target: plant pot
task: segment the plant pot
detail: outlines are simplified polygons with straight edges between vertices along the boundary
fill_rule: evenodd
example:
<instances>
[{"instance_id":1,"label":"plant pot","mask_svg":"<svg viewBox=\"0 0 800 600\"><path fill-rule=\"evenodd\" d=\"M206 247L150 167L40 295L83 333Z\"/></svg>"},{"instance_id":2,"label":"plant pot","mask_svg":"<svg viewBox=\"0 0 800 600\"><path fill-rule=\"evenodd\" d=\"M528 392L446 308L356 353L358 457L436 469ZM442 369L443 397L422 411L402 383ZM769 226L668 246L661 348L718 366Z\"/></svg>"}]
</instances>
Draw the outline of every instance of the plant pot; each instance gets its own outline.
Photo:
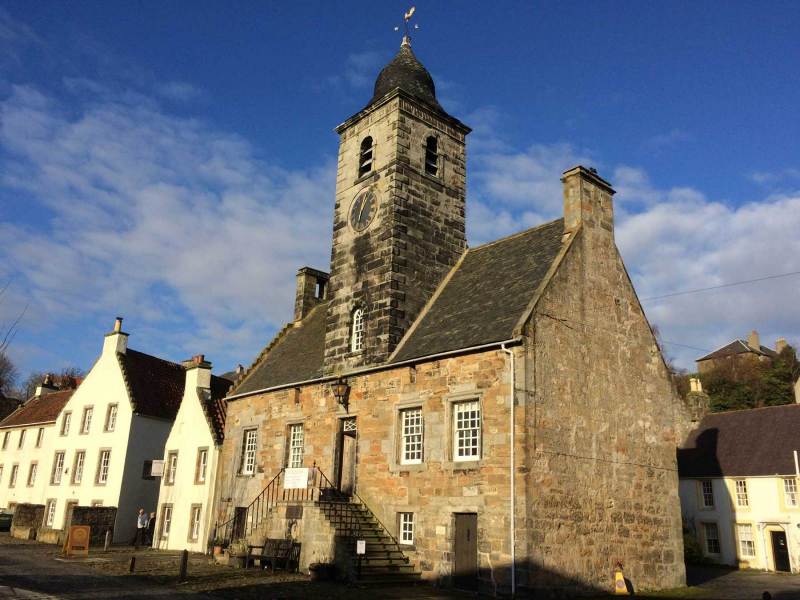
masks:
<instances>
[{"instance_id":1,"label":"plant pot","mask_svg":"<svg viewBox=\"0 0 800 600\"><path fill-rule=\"evenodd\" d=\"M310 581L327 581L333 579L335 572L335 565L327 563L312 563L309 567Z\"/></svg>"},{"instance_id":2,"label":"plant pot","mask_svg":"<svg viewBox=\"0 0 800 600\"><path fill-rule=\"evenodd\" d=\"M216 556L222 554L223 550L222 546L220 545L215 545L217 546L213 546L213 555Z\"/></svg>"}]
</instances>

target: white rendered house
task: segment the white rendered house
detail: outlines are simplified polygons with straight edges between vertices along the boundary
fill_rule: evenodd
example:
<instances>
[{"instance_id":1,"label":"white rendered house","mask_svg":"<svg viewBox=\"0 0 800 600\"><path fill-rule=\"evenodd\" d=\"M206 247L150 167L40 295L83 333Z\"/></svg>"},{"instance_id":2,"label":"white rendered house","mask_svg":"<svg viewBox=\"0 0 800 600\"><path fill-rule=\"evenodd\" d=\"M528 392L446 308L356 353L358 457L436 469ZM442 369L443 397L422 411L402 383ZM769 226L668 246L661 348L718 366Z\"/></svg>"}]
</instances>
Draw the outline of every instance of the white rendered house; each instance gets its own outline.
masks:
<instances>
[{"instance_id":1,"label":"white rendered house","mask_svg":"<svg viewBox=\"0 0 800 600\"><path fill-rule=\"evenodd\" d=\"M800 572L800 481L794 450L800 451L800 404L708 414L679 451L680 498L684 525L696 538L704 556L713 561L733 566L773 571Z\"/></svg>"},{"instance_id":2,"label":"white rendered house","mask_svg":"<svg viewBox=\"0 0 800 600\"><path fill-rule=\"evenodd\" d=\"M63 407L56 423L56 434L48 446L49 456L44 459L46 483L38 503L44 504L54 529L62 528L72 506L117 506L113 542L130 541L135 532L138 508L155 511L159 481L149 475L150 460L161 455L183 395L184 371L182 366L127 348L128 334L121 330L121 321L118 317L113 331L105 336L102 352L81 384Z\"/></svg>"},{"instance_id":3,"label":"white rendered house","mask_svg":"<svg viewBox=\"0 0 800 600\"><path fill-rule=\"evenodd\" d=\"M63 407L74 393L73 389L57 391L44 384L38 387L33 397L0 422L0 507L11 510L19 503L43 504L44 490L49 477L48 470L51 464L53 444L57 435L56 421Z\"/></svg>"},{"instance_id":4,"label":"white rendered house","mask_svg":"<svg viewBox=\"0 0 800 600\"><path fill-rule=\"evenodd\" d=\"M187 549L194 552L206 552L214 521L213 506L217 466L223 437L226 404L224 397L231 385L231 381L211 375L211 363L205 361L202 354L185 363L186 375L183 399L163 450L164 466L159 495L156 527L153 544L156 548L176 550Z\"/></svg>"}]
</instances>

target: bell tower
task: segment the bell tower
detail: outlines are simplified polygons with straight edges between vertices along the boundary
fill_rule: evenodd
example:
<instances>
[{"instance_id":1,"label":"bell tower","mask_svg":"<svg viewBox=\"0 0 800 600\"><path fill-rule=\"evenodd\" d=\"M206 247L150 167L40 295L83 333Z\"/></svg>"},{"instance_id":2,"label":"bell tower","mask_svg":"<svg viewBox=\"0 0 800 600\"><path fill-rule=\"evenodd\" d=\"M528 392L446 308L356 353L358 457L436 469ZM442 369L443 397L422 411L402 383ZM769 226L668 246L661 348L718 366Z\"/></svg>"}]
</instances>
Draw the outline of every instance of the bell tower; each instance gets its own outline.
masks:
<instances>
[{"instance_id":1,"label":"bell tower","mask_svg":"<svg viewBox=\"0 0 800 600\"><path fill-rule=\"evenodd\" d=\"M329 374L385 362L442 280L466 249L465 226L466 161L464 140L471 129L445 112L437 100L433 78L413 54L409 36L405 36L397 56L378 74L372 98L365 108L335 128L340 136L325 344L325 374Z\"/></svg>"}]
</instances>

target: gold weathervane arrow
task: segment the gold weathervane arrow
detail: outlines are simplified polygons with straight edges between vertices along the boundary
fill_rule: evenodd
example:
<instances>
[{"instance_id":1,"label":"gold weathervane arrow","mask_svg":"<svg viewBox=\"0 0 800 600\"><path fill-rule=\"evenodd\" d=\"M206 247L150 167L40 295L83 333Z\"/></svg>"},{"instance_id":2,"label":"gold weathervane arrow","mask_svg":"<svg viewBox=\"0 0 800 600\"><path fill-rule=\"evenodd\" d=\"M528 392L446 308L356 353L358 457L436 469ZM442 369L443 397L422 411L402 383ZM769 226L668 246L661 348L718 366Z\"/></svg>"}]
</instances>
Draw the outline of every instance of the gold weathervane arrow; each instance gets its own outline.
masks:
<instances>
[{"instance_id":1,"label":"gold weathervane arrow","mask_svg":"<svg viewBox=\"0 0 800 600\"><path fill-rule=\"evenodd\" d=\"M405 33L404 39L404 43L408 42L409 44L411 38L410 31L411 29L415 30L419 29L419 25L415 23L412 28L409 22L414 15L416 11L415 6L412 6L408 11L404 13L403 24L404 29ZM393 31L399 31L401 27L395 26Z\"/></svg>"}]
</instances>

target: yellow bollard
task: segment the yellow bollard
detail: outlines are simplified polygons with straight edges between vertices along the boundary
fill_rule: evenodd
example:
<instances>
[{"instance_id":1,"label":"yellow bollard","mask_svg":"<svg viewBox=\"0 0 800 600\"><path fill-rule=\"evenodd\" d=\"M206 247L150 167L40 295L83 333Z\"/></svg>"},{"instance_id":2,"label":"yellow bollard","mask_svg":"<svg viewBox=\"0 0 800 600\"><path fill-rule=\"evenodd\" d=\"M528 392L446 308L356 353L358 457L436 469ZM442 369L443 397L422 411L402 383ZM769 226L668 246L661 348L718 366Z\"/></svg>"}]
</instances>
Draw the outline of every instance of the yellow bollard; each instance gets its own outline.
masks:
<instances>
[{"instance_id":1,"label":"yellow bollard","mask_svg":"<svg viewBox=\"0 0 800 600\"><path fill-rule=\"evenodd\" d=\"M623 566L621 562L618 562L615 569L614 580L614 595L630 595L625 580L623 572Z\"/></svg>"}]
</instances>

